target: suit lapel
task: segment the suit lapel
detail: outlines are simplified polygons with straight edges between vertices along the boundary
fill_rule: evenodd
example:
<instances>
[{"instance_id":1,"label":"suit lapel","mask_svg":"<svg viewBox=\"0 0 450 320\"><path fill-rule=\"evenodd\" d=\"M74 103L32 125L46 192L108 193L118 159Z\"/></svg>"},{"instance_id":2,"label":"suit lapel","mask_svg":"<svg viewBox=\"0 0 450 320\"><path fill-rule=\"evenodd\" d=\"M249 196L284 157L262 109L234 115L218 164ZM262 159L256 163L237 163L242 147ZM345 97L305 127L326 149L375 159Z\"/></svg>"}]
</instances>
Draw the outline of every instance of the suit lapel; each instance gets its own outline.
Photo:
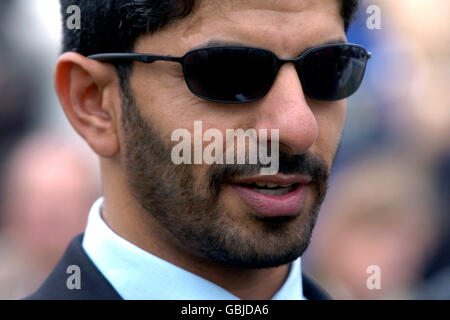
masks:
<instances>
[{"instance_id":1,"label":"suit lapel","mask_svg":"<svg viewBox=\"0 0 450 320\"><path fill-rule=\"evenodd\" d=\"M72 240L62 258L40 288L33 294L25 299L38 300L42 299L47 300L117 300L121 298L114 288L110 284L93 263L82 248L81 244L83 235L81 234ZM72 265L80 267L81 288L69 290L67 286L67 279L72 275L67 273L67 268Z\"/></svg>"},{"instance_id":2,"label":"suit lapel","mask_svg":"<svg viewBox=\"0 0 450 320\"><path fill-rule=\"evenodd\" d=\"M302 275L303 295L309 300L331 300L331 297L321 288L306 275L303 272Z\"/></svg>"}]
</instances>

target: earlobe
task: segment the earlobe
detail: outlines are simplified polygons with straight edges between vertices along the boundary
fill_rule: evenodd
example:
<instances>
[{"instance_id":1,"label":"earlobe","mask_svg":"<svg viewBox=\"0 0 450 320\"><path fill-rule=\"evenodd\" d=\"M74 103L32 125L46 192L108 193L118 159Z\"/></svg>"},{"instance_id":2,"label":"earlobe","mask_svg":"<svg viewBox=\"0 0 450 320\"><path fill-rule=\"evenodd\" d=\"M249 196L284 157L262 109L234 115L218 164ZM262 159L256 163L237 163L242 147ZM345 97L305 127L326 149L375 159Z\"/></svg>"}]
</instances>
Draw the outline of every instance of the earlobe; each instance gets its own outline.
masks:
<instances>
[{"instance_id":1,"label":"earlobe","mask_svg":"<svg viewBox=\"0 0 450 320\"><path fill-rule=\"evenodd\" d=\"M72 52L62 54L57 63L54 79L56 91L66 116L73 127L99 156L106 157L112 157L119 152L118 126L117 107L120 107L120 101L115 101L119 95L112 97L106 96L113 94L114 90L105 90L115 85L115 73L112 67L87 58L79 54Z\"/></svg>"}]
</instances>

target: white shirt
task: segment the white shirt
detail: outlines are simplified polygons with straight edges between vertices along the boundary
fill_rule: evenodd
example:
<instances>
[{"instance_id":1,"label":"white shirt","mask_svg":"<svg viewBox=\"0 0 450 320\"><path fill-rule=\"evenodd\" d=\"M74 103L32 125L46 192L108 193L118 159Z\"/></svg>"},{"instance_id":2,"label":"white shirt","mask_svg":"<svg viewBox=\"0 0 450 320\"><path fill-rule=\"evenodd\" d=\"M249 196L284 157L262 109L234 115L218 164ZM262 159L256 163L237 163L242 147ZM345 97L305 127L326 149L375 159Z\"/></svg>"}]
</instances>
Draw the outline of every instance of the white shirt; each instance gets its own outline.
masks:
<instances>
[{"instance_id":1,"label":"white shirt","mask_svg":"<svg viewBox=\"0 0 450 320\"><path fill-rule=\"evenodd\" d=\"M99 198L93 205L89 213L87 225L84 236L82 246L91 260L122 298L126 300L234 300L240 299L214 283L172 264L140 248L113 232L104 221L101 216L101 208L104 198ZM291 263L289 274L284 284L272 299L277 300L301 300L305 299L302 293L301 260L300 257Z\"/></svg>"}]
</instances>

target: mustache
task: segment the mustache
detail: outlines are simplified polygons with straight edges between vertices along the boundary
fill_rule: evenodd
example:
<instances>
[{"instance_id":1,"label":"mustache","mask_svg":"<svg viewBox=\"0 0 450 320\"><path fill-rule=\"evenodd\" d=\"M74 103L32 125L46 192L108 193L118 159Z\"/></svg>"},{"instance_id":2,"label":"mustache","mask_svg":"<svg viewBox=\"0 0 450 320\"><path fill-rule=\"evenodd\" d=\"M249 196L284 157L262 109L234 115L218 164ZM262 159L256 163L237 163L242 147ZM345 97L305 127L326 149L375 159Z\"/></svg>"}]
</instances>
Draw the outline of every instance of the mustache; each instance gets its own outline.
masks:
<instances>
[{"instance_id":1,"label":"mustache","mask_svg":"<svg viewBox=\"0 0 450 320\"><path fill-rule=\"evenodd\" d=\"M306 175L312 177L312 183L320 184L321 185L320 189L324 189L329 177L329 168L325 161L320 155L310 152L292 156L280 150L279 155L279 168L278 173L289 175ZM239 178L259 175L261 168L266 168L270 165L264 165L260 163L254 164L248 164L246 160L246 164L216 164L211 166L209 177L210 177L209 185L211 190L217 194L220 192L220 186L234 178Z\"/></svg>"}]
</instances>

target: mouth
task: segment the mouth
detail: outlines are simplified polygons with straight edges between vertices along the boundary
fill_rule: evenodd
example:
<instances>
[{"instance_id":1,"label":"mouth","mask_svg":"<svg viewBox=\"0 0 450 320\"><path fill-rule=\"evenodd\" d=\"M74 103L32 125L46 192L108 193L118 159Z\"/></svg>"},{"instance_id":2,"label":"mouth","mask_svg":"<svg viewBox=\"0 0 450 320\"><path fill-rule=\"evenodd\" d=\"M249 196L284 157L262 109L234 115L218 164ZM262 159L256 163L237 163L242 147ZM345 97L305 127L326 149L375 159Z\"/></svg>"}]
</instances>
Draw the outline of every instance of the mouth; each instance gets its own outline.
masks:
<instances>
[{"instance_id":1,"label":"mouth","mask_svg":"<svg viewBox=\"0 0 450 320\"><path fill-rule=\"evenodd\" d=\"M306 200L311 180L309 177L290 176L260 176L246 179L232 181L230 184L233 189L244 202L262 216L267 217L296 216L300 212Z\"/></svg>"},{"instance_id":2,"label":"mouth","mask_svg":"<svg viewBox=\"0 0 450 320\"><path fill-rule=\"evenodd\" d=\"M279 185L271 183L264 183L260 182L258 183L253 183L249 184L245 183L237 184L240 186L246 188L248 188L256 192L267 195L274 196L282 196L287 194L293 191L300 184L280 185Z\"/></svg>"}]
</instances>

